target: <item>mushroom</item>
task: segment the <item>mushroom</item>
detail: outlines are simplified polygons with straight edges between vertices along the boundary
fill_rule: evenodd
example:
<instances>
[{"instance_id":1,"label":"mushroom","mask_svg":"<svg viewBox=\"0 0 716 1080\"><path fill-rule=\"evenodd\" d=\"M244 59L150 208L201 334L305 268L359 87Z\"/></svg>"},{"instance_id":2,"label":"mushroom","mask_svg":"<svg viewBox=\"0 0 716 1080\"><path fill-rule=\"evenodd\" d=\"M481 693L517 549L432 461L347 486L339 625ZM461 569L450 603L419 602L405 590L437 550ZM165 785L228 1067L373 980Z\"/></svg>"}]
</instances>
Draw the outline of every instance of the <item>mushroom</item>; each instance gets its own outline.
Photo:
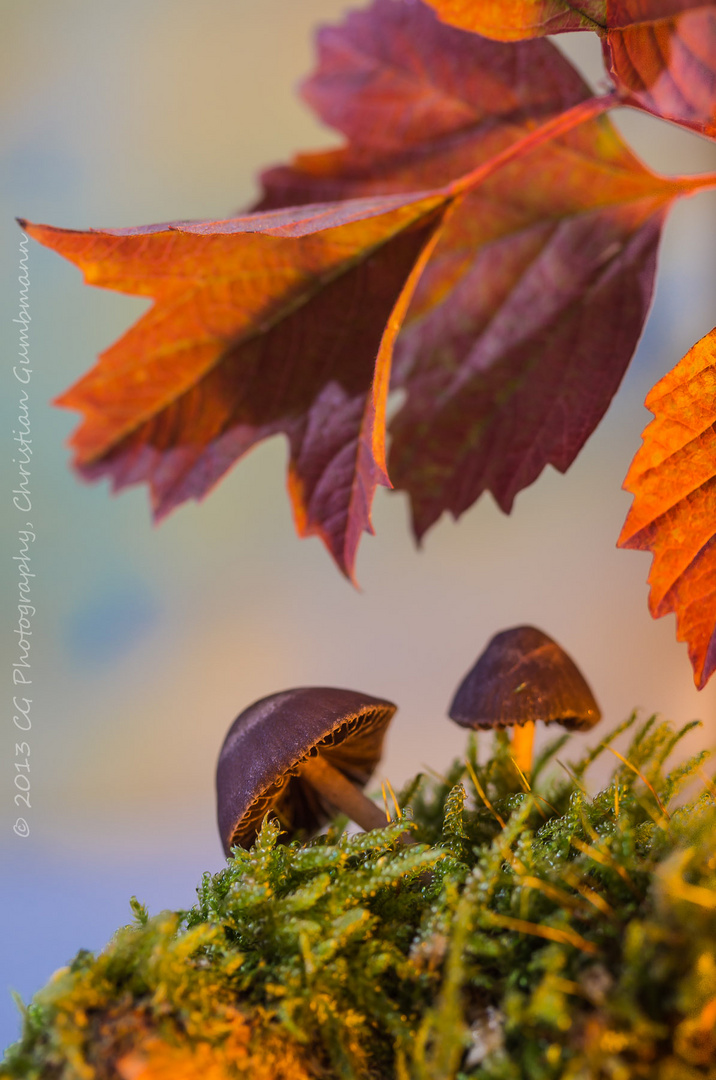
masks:
<instances>
[{"instance_id":1,"label":"mushroom","mask_svg":"<svg viewBox=\"0 0 716 1080\"><path fill-rule=\"evenodd\" d=\"M289 834L301 829L315 833L337 810L343 812L366 831L386 826L386 815L362 790L380 758L385 731L397 708L393 703L353 691L322 687L292 689L263 698L242 712L229 729L219 756L216 776L219 830L226 854L235 845L250 847L267 812L271 809Z\"/></svg>"},{"instance_id":2,"label":"mushroom","mask_svg":"<svg viewBox=\"0 0 716 1080\"><path fill-rule=\"evenodd\" d=\"M475 728L501 728L514 725L512 746L515 763L525 775L531 770L535 722L558 723L571 730L587 730L598 722L602 714L586 681L572 660L560 646L542 631L530 626L518 626L495 635L461 683L450 706L449 716L461 726Z\"/></svg>"}]
</instances>

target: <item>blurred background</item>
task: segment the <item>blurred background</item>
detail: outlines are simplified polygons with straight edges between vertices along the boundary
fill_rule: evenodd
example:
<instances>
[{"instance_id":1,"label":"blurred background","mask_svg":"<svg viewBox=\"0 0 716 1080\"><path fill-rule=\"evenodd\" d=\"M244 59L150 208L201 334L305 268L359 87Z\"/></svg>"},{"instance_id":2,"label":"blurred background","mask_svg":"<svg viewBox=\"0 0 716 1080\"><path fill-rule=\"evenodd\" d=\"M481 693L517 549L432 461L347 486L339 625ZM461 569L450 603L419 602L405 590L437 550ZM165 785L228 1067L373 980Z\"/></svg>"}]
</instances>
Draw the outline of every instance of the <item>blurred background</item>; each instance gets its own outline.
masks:
<instances>
[{"instance_id":1,"label":"blurred background","mask_svg":"<svg viewBox=\"0 0 716 1080\"><path fill-rule=\"evenodd\" d=\"M16 659L17 515L10 502L17 475L12 461L19 385L11 375L17 344L19 232L13 216L74 228L121 226L188 218L220 217L253 200L258 169L339 141L310 115L293 91L313 62L312 35L317 22L337 21L349 5L340 0L124 0L36 0L29 6L2 0L0 84L3 384L3 703L0 760L0 1042L16 1038L20 1020L9 990L27 999L81 948L100 949L118 925L130 921L129 897L135 893L151 910L191 906L201 873L223 865L214 819L213 775L218 748L234 715L259 696L296 685L329 684L386 696L400 705L380 774L397 786L426 763L438 771L464 748L464 733L444 718L455 686L494 631L519 623L536 623L564 645L582 667L612 728L636 706L645 717L656 710L679 725L699 717L707 726L690 737L691 748L715 742L716 681L698 695L684 646L676 643L673 616L654 623L646 610L649 554L619 551L614 546L631 499L620 487L649 415L642 404L648 390L714 323L716 201L712 193L686 201L674 209L664 237L655 303L639 352L607 417L565 478L550 469L518 499L508 519L485 497L456 524L443 518L418 551L410 538L406 499L379 489L374 509L375 538L365 538L358 559L359 593L339 575L318 540L299 541L294 534L284 482L286 447L280 438L257 448L201 505L187 505L154 529L144 487L110 498L105 485L84 485L71 474L64 444L76 417L49 405L145 309L142 301L84 287L77 270L34 242L29 244L33 525L38 536L33 548L32 729L22 736L31 746L31 809L15 808L11 663ZM664 123L624 111L614 118L643 159L664 172L716 170L716 146ZM599 43L585 34L556 39L597 87L603 82ZM11 827L22 811L31 835L18 838Z\"/></svg>"}]
</instances>

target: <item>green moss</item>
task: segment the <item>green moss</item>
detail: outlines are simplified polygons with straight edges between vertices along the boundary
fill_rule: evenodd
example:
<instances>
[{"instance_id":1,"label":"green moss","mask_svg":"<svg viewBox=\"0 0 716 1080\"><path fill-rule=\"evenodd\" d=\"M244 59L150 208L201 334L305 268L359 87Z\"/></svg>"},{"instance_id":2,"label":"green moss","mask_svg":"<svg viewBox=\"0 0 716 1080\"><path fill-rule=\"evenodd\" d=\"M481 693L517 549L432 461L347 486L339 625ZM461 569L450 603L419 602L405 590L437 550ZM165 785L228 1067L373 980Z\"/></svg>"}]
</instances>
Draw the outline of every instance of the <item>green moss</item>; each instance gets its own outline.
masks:
<instances>
[{"instance_id":1,"label":"green moss","mask_svg":"<svg viewBox=\"0 0 716 1080\"><path fill-rule=\"evenodd\" d=\"M716 1076L716 788L702 770L703 753L667 774L664 763L679 736L654 718L637 730L633 716L619 730L634 726L633 742L604 790L590 797L583 786L585 771L603 747L567 768L554 764L565 740L538 759L533 792L526 791L511 762L507 740L498 737L491 761L479 765L475 742L442 780L418 777L399 798L403 819L381 831L348 837L340 821L312 841L280 844L278 825L267 820L252 851L239 850L220 873L203 877L193 909L154 917L133 899L134 925L121 929L98 956L80 952L72 966L57 973L26 1010L23 1039L8 1051L0 1074L16 1078L122 1078L129 1080L256 1078L295 1080L349 1078L532 1080L650 1077L665 1080ZM692 803L673 809L676 795L695 777L702 791ZM416 843L400 841L408 830Z\"/></svg>"}]
</instances>

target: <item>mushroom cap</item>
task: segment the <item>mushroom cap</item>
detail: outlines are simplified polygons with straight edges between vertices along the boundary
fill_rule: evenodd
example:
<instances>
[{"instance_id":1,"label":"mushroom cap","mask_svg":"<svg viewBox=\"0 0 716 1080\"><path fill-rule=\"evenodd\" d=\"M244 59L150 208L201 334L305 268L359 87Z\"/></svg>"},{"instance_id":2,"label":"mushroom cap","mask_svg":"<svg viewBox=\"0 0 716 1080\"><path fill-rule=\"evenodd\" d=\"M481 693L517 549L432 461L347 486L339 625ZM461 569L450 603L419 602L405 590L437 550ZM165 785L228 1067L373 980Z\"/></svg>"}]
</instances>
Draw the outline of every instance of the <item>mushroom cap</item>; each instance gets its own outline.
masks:
<instances>
[{"instance_id":1,"label":"mushroom cap","mask_svg":"<svg viewBox=\"0 0 716 1080\"><path fill-rule=\"evenodd\" d=\"M380 758L385 731L396 710L394 703L354 691L322 687L308 687L289 690L268 696L252 704L238 716L227 733L218 760L216 780L219 830L226 855L234 845L249 847L255 838L267 811L273 808L288 832L303 829L313 833L330 819L315 790L298 775L298 765L309 756L319 753L360 787L364 787Z\"/></svg>"},{"instance_id":2,"label":"mushroom cap","mask_svg":"<svg viewBox=\"0 0 716 1080\"><path fill-rule=\"evenodd\" d=\"M587 730L599 721L601 712L586 681L572 660L558 644L542 631L530 626L518 626L495 635L461 683L450 706L449 716L461 726L475 728L489 728L519 725L538 720L547 723L559 723L568 729Z\"/></svg>"}]
</instances>

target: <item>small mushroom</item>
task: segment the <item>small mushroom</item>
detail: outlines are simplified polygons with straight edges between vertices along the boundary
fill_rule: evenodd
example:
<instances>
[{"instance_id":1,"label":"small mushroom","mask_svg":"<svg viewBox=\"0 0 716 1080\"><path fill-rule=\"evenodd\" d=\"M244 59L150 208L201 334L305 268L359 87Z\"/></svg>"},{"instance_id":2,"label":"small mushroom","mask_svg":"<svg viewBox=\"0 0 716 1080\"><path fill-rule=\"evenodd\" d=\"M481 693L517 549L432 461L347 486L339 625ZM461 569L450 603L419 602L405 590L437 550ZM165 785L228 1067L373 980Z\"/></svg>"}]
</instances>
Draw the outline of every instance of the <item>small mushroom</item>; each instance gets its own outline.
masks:
<instances>
[{"instance_id":1,"label":"small mushroom","mask_svg":"<svg viewBox=\"0 0 716 1080\"><path fill-rule=\"evenodd\" d=\"M495 635L461 683L450 706L449 716L461 726L475 728L501 728L514 725L513 754L517 766L527 775L531 769L535 722L558 723L569 729L586 731L598 722L602 714L586 681L572 660L560 646L541 630L528 626L519 626Z\"/></svg>"},{"instance_id":2,"label":"small mushroom","mask_svg":"<svg viewBox=\"0 0 716 1080\"><path fill-rule=\"evenodd\" d=\"M362 792L380 758L385 731L397 708L393 703L353 691L321 687L288 690L261 699L242 712L233 723L221 748L216 775L219 830L226 855L234 845L251 846L267 812L271 809L289 834L301 829L312 834L340 810L367 831L386 826L386 814Z\"/></svg>"}]
</instances>

